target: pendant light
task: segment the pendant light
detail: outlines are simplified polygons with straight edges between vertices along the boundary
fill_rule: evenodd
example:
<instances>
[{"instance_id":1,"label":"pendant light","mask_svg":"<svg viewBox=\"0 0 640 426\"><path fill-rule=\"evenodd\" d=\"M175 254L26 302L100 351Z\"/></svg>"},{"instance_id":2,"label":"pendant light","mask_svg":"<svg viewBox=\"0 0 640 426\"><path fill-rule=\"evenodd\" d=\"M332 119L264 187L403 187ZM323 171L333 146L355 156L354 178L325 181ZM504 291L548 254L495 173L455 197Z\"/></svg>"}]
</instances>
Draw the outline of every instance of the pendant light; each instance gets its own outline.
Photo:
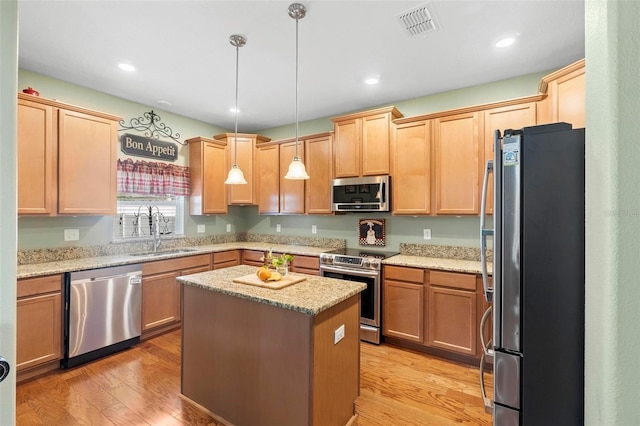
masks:
<instances>
[{"instance_id":1,"label":"pendant light","mask_svg":"<svg viewBox=\"0 0 640 426\"><path fill-rule=\"evenodd\" d=\"M296 64L295 75L295 155L289 166L287 173L284 177L285 179L298 180L309 179L309 176L306 171L304 163L298 155L298 84L298 21L306 16L306 9L302 4L294 3L289 6L288 11L289 16L296 20L296 55L295 60Z\"/></svg>"},{"instance_id":2,"label":"pendant light","mask_svg":"<svg viewBox=\"0 0 640 426\"><path fill-rule=\"evenodd\" d=\"M238 127L238 68L239 48L246 44L246 39L243 35L234 34L229 37L230 44L236 47L236 75L235 108L235 127L234 150L234 162L228 174L228 176L224 183L232 185L243 184L248 184L242 172L237 163L237 149Z\"/></svg>"}]
</instances>

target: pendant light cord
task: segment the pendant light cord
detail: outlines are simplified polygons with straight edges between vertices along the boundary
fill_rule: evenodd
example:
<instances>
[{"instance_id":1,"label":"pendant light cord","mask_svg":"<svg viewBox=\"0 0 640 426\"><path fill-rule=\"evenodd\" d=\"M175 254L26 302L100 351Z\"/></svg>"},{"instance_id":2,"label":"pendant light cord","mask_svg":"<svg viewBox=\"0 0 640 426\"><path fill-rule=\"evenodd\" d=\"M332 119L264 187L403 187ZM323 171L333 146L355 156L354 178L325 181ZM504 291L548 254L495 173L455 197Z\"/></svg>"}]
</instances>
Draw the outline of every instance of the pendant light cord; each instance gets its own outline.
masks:
<instances>
[{"instance_id":1,"label":"pendant light cord","mask_svg":"<svg viewBox=\"0 0 640 426\"><path fill-rule=\"evenodd\" d=\"M237 145L238 123L238 84L239 80L238 76L239 72L239 45L236 45L236 73L235 102L235 128L234 151L234 166L237 166Z\"/></svg>"},{"instance_id":2,"label":"pendant light cord","mask_svg":"<svg viewBox=\"0 0 640 426\"><path fill-rule=\"evenodd\" d=\"M300 19L296 18L296 48L295 63L296 61L295 70L295 120L296 124L295 129L295 136L296 140L295 149L295 159L299 158L298 155L298 95L299 88L298 79L298 49L299 51L298 44L298 23Z\"/></svg>"}]
</instances>

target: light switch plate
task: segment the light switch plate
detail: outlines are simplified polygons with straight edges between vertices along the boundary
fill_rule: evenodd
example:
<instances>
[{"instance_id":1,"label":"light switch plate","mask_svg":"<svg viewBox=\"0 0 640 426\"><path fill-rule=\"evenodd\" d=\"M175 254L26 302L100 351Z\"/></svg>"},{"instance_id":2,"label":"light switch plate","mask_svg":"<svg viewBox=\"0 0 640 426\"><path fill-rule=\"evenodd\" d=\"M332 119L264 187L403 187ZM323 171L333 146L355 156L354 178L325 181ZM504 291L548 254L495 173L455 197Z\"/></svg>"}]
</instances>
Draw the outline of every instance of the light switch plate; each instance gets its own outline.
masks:
<instances>
[{"instance_id":1,"label":"light switch plate","mask_svg":"<svg viewBox=\"0 0 640 426\"><path fill-rule=\"evenodd\" d=\"M312 226L311 230L312 234L317 234L317 227L316 225L312 225Z\"/></svg>"},{"instance_id":2,"label":"light switch plate","mask_svg":"<svg viewBox=\"0 0 640 426\"><path fill-rule=\"evenodd\" d=\"M281 232L281 224L277 224L276 227L276 232Z\"/></svg>"},{"instance_id":3,"label":"light switch plate","mask_svg":"<svg viewBox=\"0 0 640 426\"><path fill-rule=\"evenodd\" d=\"M431 229L423 229L423 236L424 240L430 240L431 238Z\"/></svg>"},{"instance_id":4,"label":"light switch plate","mask_svg":"<svg viewBox=\"0 0 640 426\"><path fill-rule=\"evenodd\" d=\"M231 224L227 224L226 227L226 232L231 232Z\"/></svg>"},{"instance_id":5,"label":"light switch plate","mask_svg":"<svg viewBox=\"0 0 640 426\"><path fill-rule=\"evenodd\" d=\"M204 233L206 228L205 224L198 224L197 227L197 232L200 233Z\"/></svg>"}]
</instances>

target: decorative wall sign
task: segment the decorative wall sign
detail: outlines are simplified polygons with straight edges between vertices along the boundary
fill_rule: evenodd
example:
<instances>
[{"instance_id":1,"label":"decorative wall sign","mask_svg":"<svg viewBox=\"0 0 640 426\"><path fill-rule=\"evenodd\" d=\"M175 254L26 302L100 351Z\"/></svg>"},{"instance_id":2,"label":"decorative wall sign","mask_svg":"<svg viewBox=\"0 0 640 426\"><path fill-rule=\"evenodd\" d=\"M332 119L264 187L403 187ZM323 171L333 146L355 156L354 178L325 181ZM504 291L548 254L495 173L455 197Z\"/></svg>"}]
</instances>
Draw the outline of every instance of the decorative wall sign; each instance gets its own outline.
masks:
<instances>
[{"instance_id":1,"label":"decorative wall sign","mask_svg":"<svg viewBox=\"0 0 640 426\"><path fill-rule=\"evenodd\" d=\"M359 244L365 246L386 246L385 237L385 219L359 219Z\"/></svg>"},{"instance_id":2,"label":"decorative wall sign","mask_svg":"<svg viewBox=\"0 0 640 426\"><path fill-rule=\"evenodd\" d=\"M121 137L121 151L129 155L157 159L174 162L178 157L178 153L176 143L168 142L132 134L123 134Z\"/></svg>"},{"instance_id":3,"label":"decorative wall sign","mask_svg":"<svg viewBox=\"0 0 640 426\"><path fill-rule=\"evenodd\" d=\"M142 117L132 118L129 125L126 125L124 119L119 122L121 128L117 131L130 130L134 130L141 133L144 132L144 136L151 138L158 139L161 137L168 138L182 145L187 145L187 143L179 142L180 134L176 132L174 136L172 128L161 122L161 118L152 110L149 112L145 112Z\"/></svg>"}]
</instances>

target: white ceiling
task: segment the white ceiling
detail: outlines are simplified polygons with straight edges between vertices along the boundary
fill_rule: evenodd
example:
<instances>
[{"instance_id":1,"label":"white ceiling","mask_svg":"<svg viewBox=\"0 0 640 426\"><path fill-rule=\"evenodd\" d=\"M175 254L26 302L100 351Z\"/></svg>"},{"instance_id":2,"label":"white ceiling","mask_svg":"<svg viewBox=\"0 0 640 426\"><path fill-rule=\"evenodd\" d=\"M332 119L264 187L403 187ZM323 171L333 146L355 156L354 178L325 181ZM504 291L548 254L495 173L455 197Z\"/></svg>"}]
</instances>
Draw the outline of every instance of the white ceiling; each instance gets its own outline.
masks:
<instances>
[{"instance_id":1,"label":"white ceiling","mask_svg":"<svg viewBox=\"0 0 640 426\"><path fill-rule=\"evenodd\" d=\"M239 50L239 132L249 132L292 123L295 119L295 20L288 16L287 7L295 1L215 1L19 0L19 66L25 69L230 129L234 127L234 114L228 111L235 104L235 49L228 41L230 35L237 33L247 36L247 44ZM430 2L437 19L438 30L413 38L406 35L398 20L397 15L428 1L348 1L302 0L308 15L299 21L299 121L336 115L402 100L561 67L585 56L584 0L522 0L484 1L435 0ZM512 47L500 50L493 46L503 36L515 36L516 42ZM136 65L136 72L126 73L116 66L123 61ZM363 78L379 74L380 84L373 86L364 85ZM171 106L158 105L157 100L170 100Z\"/></svg>"}]
</instances>

